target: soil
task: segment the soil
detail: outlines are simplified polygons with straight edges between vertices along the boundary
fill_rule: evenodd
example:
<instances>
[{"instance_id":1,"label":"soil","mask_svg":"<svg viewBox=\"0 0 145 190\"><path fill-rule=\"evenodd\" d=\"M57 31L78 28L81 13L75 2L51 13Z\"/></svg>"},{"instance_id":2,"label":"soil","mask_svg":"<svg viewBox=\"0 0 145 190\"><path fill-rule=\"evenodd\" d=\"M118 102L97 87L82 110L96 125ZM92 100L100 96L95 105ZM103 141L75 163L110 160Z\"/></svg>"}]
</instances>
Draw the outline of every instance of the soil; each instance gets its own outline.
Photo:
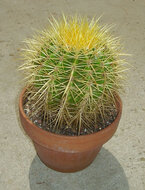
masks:
<instances>
[{"instance_id":1,"label":"soil","mask_svg":"<svg viewBox=\"0 0 145 190\"><path fill-rule=\"evenodd\" d=\"M96 125L96 127L92 127L90 131L88 131L85 127L81 129L80 134L81 135L85 135L94 133L99 131L105 128L111 124L115 119L117 116L117 111L115 107L116 106L112 106L112 108L109 112L105 113L106 118L109 118L106 120L101 119L101 114L99 118L100 118L99 122ZM54 133L56 133L57 132L52 131L52 130L48 125L43 119L43 115L39 114L34 115L33 117L29 116L30 112L31 108L30 110L29 104L27 104L27 100L25 100L23 104L24 110L24 111L27 116L35 125L44 130ZM71 128L64 126L58 131L57 134L71 136L78 136L78 135L77 131L75 131Z\"/></svg>"}]
</instances>

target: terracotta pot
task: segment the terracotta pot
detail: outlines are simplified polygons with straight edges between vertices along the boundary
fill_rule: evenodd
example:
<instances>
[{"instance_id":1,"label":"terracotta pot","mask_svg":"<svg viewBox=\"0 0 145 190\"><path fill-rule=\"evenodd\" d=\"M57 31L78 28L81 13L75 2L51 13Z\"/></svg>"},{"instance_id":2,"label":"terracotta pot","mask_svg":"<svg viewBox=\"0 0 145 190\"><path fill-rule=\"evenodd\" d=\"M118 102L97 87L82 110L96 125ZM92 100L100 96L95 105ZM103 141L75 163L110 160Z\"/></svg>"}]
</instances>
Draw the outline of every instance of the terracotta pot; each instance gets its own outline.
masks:
<instances>
[{"instance_id":1,"label":"terracotta pot","mask_svg":"<svg viewBox=\"0 0 145 190\"><path fill-rule=\"evenodd\" d=\"M48 167L61 172L75 172L83 169L90 165L95 158L104 143L105 143L112 137L116 130L121 116L122 108L122 103L120 97L119 98L118 94L116 99L118 110L118 114L116 118L113 123L106 128L96 133L88 135L78 136L67 136L54 134L41 129L31 122L24 112L23 109L23 96L25 92L25 88L20 95L19 104L19 110L21 122L24 129L29 136L32 140L34 144L37 153L42 162Z\"/></svg>"}]
</instances>

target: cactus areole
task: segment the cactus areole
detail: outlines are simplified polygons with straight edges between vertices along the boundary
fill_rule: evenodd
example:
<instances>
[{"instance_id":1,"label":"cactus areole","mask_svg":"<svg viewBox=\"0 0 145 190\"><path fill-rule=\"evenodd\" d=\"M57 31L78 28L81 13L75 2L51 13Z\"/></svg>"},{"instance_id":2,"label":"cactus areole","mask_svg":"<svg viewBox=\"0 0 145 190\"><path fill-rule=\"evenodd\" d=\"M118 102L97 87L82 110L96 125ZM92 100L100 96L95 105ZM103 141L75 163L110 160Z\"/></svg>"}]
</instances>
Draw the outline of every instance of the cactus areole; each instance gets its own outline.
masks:
<instances>
[{"instance_id":1,"label":"cactus areole","mask_svg":"<svg viewBox=\"0 0 145 190\"><path fill-rule=\"evenodd\" d=\"M95 132L95 128L109 120L109 115L112 110L116 110L116 118L119 112L116 105L116 98L119 91L122 87L122 80L124 79L125 61L120 58L122 49L118 38L114 38L109 32L110 28L108 25L101 26L98 19L93 18L91 21L86 17L75 16L71 17L67 17L63 15L61 19L57 20L53 17L49 22L49 26L42 31L34 35L32 39L27 39L23 51L23 56L24 64L19 68L25 72L26 86L25 92L23 95L23 104L24 110L28 118L35 124L33 118L41 118L41 124L44 123L48 133L50 132L60 135L61 129L70 129L74 132L75 136L81 136L81 131L85 131L87 135Z\"/></svg>"}]
</instances>

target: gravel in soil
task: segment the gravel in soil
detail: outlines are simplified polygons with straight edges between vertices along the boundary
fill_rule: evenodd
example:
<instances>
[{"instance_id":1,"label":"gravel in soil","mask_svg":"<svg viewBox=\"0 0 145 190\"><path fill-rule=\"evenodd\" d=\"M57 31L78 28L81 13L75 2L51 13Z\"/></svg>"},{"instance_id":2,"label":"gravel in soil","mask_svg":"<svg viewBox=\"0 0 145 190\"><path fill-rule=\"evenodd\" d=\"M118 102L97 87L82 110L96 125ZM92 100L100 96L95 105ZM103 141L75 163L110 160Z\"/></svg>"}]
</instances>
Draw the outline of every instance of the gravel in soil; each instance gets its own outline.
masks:
<instances>
[{"instance_id":1,"label":"gravel in soil","mask_svg":"<svg viewBox=\"0 0 145 190\"><path fill-rule=\"evenodd\" d=\"M104 114L107 119L103 120L100 114L99 119L100 117L98 124L97 122L96 127L91 128L91 130L89 131L84 127L83 126L80 132L80 135L85 135L94 133L99 131L105 128L111 124L115 119L117 115L117 111L115 107L116 106L112 106L112 109ZM39 114L36 114L32 116L34 117L29 116L31 111L29 104L28 105L26 100L23 105L25 114L26 114L33 123L40 128L47 131L54 133L57 133L55 132L53 132L53 131L43 119L43 115ZM75 130L69 127L65 126L58 131L57 134L71 136L77 136L78 134L77 130Z\"/></svg>"}]
</instances>

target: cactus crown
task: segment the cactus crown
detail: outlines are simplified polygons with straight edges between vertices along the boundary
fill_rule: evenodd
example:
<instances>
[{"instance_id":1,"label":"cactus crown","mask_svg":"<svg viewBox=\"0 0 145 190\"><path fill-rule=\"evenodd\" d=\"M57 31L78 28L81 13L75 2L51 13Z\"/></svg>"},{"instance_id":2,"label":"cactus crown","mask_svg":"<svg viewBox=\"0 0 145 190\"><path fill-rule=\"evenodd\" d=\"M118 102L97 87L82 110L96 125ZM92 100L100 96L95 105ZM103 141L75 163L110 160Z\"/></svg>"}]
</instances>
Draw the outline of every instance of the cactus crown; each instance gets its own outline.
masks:
<instances>
[{"instance_id":1,"label":"cactus crown","mask_svg":"<svg viewBox=\"0 0 145 190\"><path fill-rule=\"evenodd\" d=\"M82 18L78 16L68 17L63 16L63 17L59 22L54 18L50 22L50 26L38 34L33 37L33 39L28 39L26 42L26 48L24 51L23 56L25 61L21 68L26 72L27 90L29 96L29 100L31 103L31 107L33 111L31 114L36 114L40 113L43 114L45 122L50 126L51 131L58 132L60 128L65 126L70 127L77 131L79 135L82 127L84 127L88 130L96 125L100 116L104 118L105 111L109 110L114 103L114 94L121 88L122 72L124 71L123 66L123 61L119 58L121 49L117 38L113 38L108 32L109 27L105 26L101 27L98 23L98 20L92 19L90 23L87 18Z\"/></svg>"}]
</instances>

